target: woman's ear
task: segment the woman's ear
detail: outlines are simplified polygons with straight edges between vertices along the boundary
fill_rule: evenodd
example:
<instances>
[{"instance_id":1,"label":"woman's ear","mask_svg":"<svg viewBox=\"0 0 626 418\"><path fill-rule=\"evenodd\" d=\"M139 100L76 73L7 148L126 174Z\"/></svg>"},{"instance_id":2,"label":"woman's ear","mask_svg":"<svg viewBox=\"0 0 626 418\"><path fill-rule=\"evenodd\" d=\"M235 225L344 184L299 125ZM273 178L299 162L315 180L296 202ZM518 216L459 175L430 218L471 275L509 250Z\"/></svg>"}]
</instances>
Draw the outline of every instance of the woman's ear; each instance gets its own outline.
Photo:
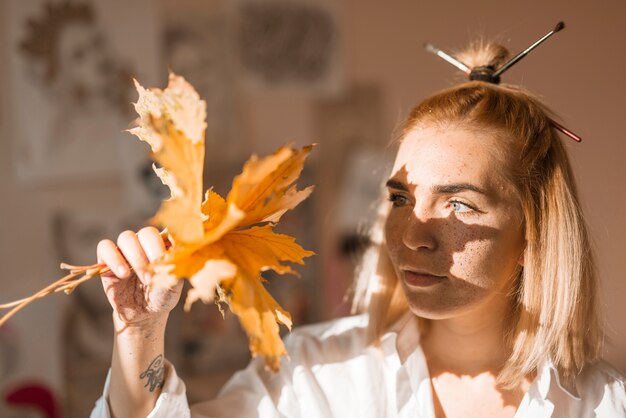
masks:
<instances>
[{"instance_id":1,"label":"woman's ear","mask_svg":"<svg viewBox=\"0 0 626 418\"><path fill-rule=\"evenodd\" d=\"M525 250L524 248L524 250L520 255L517 262L519 265L523 267L524 266Z\"/></svg>"}]
</instances>

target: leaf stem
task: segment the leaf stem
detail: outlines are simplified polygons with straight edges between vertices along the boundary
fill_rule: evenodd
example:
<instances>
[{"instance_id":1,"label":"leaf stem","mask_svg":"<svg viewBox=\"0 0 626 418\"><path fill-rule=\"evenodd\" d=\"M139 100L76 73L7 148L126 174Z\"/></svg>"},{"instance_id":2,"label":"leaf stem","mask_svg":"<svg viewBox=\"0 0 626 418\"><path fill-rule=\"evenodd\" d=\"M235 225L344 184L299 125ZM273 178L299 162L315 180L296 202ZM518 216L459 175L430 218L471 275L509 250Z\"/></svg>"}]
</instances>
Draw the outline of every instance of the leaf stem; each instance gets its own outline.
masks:
<instances>
[{"instance_id":1,"label":"leaf stem","mask_svg":"<svg viewBox=\"0 0 626 418\"><path fill-rule=\"evenodd\" d=\"M0 317L0 328L14 315L22 309L34 301L54 293L63 291L67 294L71 293L77 286L93 278L110 271L109 267L104 263L98 263L87 266L78 266L65 263L60 263L60 269L69 270L69 274L65 276L28 297L4 304L0 304L0 310L11 309L4 316ZM165 244L167 250L173 245L167 237L167 228L159 232ZM83 276L76 278L82 274Z\"/></svg>"},{"instance_id":2,"label":"leaf stem","mask_svg":"<svg viewBox=\"0 0 626 418\"><path fill-rule=\"evenodd\" d=\"M102 273L109 271L108 267L104 263L87 266L72 266L65 264L60 265L62 268L71 270L70 273L53 283L49 285L30 296L22 299L5 304L0 305L0 309L12 309L0 318L0 328L14 315L26 306L36 300L56 292L63 291L69 292L73 291L76 286ZM82 273L86 273L83 277L73 280Z\"/></svg>"}]
</instances>

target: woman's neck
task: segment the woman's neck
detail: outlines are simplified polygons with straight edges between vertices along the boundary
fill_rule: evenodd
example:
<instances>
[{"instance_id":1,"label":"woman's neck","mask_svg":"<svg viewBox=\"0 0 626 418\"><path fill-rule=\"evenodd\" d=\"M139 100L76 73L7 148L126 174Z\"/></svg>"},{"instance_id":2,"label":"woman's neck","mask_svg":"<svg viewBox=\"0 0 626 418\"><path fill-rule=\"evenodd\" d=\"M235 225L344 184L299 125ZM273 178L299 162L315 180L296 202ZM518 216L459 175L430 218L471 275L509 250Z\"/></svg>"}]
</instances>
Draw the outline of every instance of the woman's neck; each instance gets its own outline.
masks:
<instances>
[{"instance_id":1,"label":"woman's neck","mask_svg":"<svg viewBox=\"0 0 626 418\"><path fill-rule=\"evenodd\" d=\"M421 339L421 344L429 364L429 366L455 373L468 373L472 374L487 371L496 372L501 369L508 355L508 350L505 343L505 330L509 313L509 302L504 298L494 298L486 304L468 313L451 318L429 321L429 327Z\"/></svg>"}]
</instances>

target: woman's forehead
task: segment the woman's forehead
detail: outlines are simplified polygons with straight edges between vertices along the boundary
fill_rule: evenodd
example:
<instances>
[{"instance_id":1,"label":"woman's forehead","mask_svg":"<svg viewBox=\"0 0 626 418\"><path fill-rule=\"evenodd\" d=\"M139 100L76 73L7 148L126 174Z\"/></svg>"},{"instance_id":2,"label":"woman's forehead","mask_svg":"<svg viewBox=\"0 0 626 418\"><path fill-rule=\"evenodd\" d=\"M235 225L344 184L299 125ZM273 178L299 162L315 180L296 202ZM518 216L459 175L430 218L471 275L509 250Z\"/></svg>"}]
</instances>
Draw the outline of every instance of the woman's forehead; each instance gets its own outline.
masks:
<instances>
[{"instance_id":1,"label":"woman's forehead","mask_svg":"<svg viewBox=\"0 0 626 418\"><path fill-rule=\"evenodd\" d=\"M487 183L494 175L499 178L503 177L504 166L496 156L494 149L497 145L497 138L491 133L474 129L463 129L455 127L418 127L408 132L402 140L397 154L392 173L404 172L409 183L416 184L422 184L472 180L474 182Z\"/></svg>"}]
</instances>

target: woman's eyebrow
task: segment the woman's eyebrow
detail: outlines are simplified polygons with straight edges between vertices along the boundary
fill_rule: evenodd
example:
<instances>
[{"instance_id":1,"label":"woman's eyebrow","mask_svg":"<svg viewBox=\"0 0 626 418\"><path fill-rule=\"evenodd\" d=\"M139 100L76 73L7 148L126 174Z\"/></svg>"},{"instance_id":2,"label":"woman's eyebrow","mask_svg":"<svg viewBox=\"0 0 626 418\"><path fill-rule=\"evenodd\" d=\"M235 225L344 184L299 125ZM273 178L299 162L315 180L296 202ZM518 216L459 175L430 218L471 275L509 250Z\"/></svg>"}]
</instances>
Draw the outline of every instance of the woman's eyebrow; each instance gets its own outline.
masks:
<instances>
[{"instance_id":1,"label":"woman's eyebrow","mask_svg":"<svg viewBox=\"0 0 626 418\"><path fill-rule=\"evenodd\" d=\"M394 179L389 179L386 183L386 187L404 191L409 191L408 186L402 182Z\"/></svg>"},{"instance_id":2,"label":"woman's eyebrow","mask_svg":"<svg viewBox=\"0 0 626 418\"><path fill-rule=\"evenodd\" d=\"M487 195L486 190L472 184L468 183L455 183L451 184L441 185L436 185L430 188L434 194L452 194L461 192L466 191L471 191L485 195Z\"/></svg>"},{"instance_id":3,"label":"woman's eyebrow","mask_svg":"<svg viewBox=\"0 0 626 418\"><path fill-rule=\"evenodd\" d=\"M487 191L475 185L468 183L453 183L451 184L439 185L435 185L431 187L431 192L434 194L450 194L459 193L465 191L471 191L485 195L487 195ZM401 181L391 178L386 183L386 187L389 188L405 191L409 191L409 187Z\"/></svg>"}]
</instances>

